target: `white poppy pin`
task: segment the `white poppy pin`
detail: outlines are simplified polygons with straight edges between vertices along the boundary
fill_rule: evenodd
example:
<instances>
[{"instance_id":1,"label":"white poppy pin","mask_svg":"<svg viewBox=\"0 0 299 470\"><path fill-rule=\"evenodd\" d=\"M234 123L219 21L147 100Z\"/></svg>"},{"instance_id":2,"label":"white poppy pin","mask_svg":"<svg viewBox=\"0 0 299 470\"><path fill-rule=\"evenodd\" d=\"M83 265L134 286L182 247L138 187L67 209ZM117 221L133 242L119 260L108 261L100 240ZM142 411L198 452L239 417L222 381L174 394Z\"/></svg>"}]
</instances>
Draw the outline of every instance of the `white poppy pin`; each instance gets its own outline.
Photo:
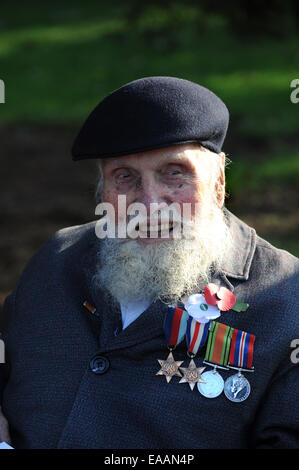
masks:
<instances>
[{"instance_id":1,"label":"white poppy pin","mask_svg":"<svg viewBox=\"0 0 299 470\"><path fill-rule=\"evenodd\" d=\"M184 307L190 316L194 318L197 322L202 323L207 323L212 320L214 320L219 317L221 313L217 306L213 305L209 305L206 301L204 296L201 294L192 294L188 299Z\"/></svg>"}]
</instances>

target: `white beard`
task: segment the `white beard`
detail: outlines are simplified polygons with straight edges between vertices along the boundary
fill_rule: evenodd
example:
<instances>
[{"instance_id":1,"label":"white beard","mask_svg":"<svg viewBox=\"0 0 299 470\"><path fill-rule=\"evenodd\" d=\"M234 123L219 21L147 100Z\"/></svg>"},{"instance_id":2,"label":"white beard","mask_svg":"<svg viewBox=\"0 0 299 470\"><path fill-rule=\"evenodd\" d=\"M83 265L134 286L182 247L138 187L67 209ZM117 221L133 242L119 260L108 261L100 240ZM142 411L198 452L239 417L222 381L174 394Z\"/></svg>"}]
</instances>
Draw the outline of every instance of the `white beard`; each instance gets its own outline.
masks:
<instances>
[{"instance_id":1,"label":"white beard","mask_svg":"<svg viewBox=\"0 0 299 470\"><path fill-rule=\"evenodd\" d=\"M159 298L163 301L174 304L184 295L189 295L200 290L208 283L212 271L220 270L222 260L230 249L232 243L222 210L217 207L215 203L209 202L202 207L201 214L193 228L194 239L173 239L155 243L145 244L137 240L125 239L105 239L100 241L96 274L93 277L93 287L96 293L99 288L109 293L114 301L125 303L140 299L149 299L153 301Z\"/></svg>"}]
</instances>

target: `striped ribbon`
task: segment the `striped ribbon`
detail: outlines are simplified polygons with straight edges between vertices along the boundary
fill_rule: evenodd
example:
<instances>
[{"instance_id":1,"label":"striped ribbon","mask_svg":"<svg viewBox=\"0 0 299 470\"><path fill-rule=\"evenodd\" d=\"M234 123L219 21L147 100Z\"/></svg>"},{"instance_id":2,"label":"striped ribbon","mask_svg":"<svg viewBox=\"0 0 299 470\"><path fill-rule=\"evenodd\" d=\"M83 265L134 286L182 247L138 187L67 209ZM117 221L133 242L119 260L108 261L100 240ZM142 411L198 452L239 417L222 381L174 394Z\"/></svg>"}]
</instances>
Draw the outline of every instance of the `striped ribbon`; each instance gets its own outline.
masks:
<instances>
[{"instance_id":1,"label":"striped ribbon","mask_svg":"<svg viewBox=\"0 0 299 470\"><path fill-rule=\"evenodd\" d=\"M210 329L209 334L206 352L205 361L222 366L227 367L230 346L231 340L231 336L233 328L226 325L218 322L212 321Z\"/></svg>"},{"instance_id":2,"label":"striped ribbon","mask_svg":"<svg viewBox=\"0 0 299 470\"><path fill-rule=\"evenodd\" d=\"M165 336L168 347L173 347L180 343L183 339L186 333L187 322L189 315L185 310L175 307L169 306L166 316L165 315L164 328Z\"/></svg>"},{"instance_id":3,"label":"striped ribbon","mask_svg":"<svg viewBox=\"0 0 299 470\"><path fill-rule=\"evenodd\" d=\"M233 366L237 368L248 369L253 369L252 365L253 361L253 355L255 336L244 331L234 329L232 335L230 352L229 357L229 361L228 365Z\"/></svg>"},{"instance_id":4,"label":"striped ribbon","mask_svg":"<svg viewBox=\"0 0 299 470\"><path fill-rule=\"evenodd\" d=\"M196 355L199 349L205 344L208 334L209 330L210 322L206 323L202 323L198 322L193 318L190 315L187 321L186 340L188 348L188 352L193 355Z\"/></svg>"}]
</instances>

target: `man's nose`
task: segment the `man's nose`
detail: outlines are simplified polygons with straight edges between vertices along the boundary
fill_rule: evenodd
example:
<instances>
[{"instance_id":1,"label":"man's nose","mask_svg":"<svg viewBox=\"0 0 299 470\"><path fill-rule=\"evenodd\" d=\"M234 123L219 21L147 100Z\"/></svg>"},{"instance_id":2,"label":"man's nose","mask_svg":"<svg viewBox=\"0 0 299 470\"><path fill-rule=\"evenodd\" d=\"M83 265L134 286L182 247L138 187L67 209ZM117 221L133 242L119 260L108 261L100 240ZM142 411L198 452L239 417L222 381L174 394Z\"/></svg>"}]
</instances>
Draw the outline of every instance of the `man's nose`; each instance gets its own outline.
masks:
<instances>
[{"instance_id":1,"label":"man's nose","mask_svg":"<svg viewBox=\"0 0 299 470\"><path fill-rule=\"evenodd\" d=\"M141 179L137 182L136 187L136 202L142 203L149 209L151 204L156 203L160 204L161 203L169 203L168 198L164 187L153 179L147 178L145 179Z\"/></svg>"}]
</instances>

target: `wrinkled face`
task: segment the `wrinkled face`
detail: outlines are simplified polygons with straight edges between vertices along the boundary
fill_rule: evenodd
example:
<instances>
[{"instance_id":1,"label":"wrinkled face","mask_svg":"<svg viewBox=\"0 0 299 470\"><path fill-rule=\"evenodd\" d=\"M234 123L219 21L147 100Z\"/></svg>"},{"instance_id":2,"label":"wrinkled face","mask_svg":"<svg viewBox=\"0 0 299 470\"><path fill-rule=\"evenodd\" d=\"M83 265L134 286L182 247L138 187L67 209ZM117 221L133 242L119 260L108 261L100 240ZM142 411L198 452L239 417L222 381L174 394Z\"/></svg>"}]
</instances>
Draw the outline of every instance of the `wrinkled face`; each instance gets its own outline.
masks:
<instances>
[{"instance_id":1,"label":"wrinkled face","mask_svg":"<svg viewBox=\"0 0 299 470\"><path fill-rule=\"evenodd\" d=\"M114 158L105 159L102 164L103 178L103 184L102 201L114 205L116 220L118 216L118 195L126 195L126 207L133 203L142 203L146 208L148 218L150 214L150 205L154 203L159 204L164 203L168 205L177 203L183 212L183 203L190 203L192 217L194 216L196 203L200 204L207 194L214 194L217 205L222 208L224 200L224 154L215 155L197 144L185 144ZM155 243L162 240L158 238L140 238L141 243ZM171 238L171 231L168 237Z\"/></svg>"},{"instance_id":2,"label":"wrinkled face","mask_svg":"<svg viewBox=\"0 0 299 470\"><path fill-rule=\"evenodd\" d=\"M135 240L129 231L122 237L119 233L100 240L97 267L93 280L94 289L102 292L104 288L116 302L130 302L140 298L148 297L152 301L158 298L173 304L184 295L190 295L204 286L211 271L219 269L224 257L231 247L230 235L222 208L224 200L224 154L214 154L196 144L175 146L116 158L110 158L102 161L101 202L114 207L117 229L123 224L119 220L119 214L125 212L124 219L127 229L132 221L135 225L134 215L128 224L130 206L137 205L145 207L145 216L137 222L138 228ZM179 207L181 213L176 220L174 216L165 219L162 213L156 219L152 217L151 210L154 204ZM183 233L186 226L190 228L190 232L180 238L175 236L176 227L183 228ZM160 236L152 238L148 234L152 228L159 226ZM119 197L125 199L125 208L118 207ZM188 219L183 212L187 204L189 208ZM162 235L163 227L168 224L166 236ZM142 233L147 234L144 239Z\"/></svg>"}]
</instances>

